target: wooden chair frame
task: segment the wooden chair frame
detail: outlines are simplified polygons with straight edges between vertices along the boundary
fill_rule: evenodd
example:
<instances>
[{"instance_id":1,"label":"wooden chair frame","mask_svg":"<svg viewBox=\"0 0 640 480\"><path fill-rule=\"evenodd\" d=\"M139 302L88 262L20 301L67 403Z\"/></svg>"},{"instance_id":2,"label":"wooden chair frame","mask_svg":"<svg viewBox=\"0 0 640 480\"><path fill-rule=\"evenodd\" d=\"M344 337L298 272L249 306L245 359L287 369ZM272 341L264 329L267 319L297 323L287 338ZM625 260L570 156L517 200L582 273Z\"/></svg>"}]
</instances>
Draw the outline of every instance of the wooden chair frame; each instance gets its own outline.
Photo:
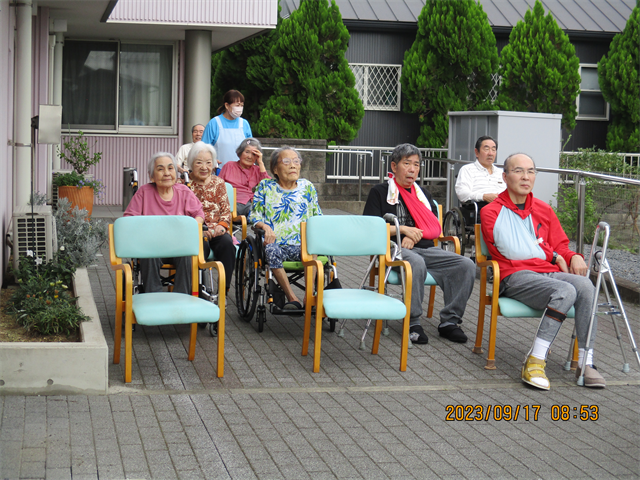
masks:
<instances>
[{"instance_id":1,"label":"wooden chair frame","mask_svg":"<svg viewBox=\"0 0 640 480\"><path fill-rule=\"evenodd\" d=\"M131 382L132 376L132 326L137 323L132 308L133 285L132 268L129 262L122 263L122 258L116 256L114 237L114 224L109 224L109 248L111 268L116 271L116 309L114 339L114 349L113 364L120 364L122 325L122 315L125 314L125 383ZM226 285L225 272L222 263L218 261L205 261L201 240L199 255L192 257L192 296L199 297L198 286L199 286L198 269L216 268L218 275L218 307L221 313L218 320L217 355L217 377L224 377L224 348ZM191 324L188 358L191 362L195 357L197 323ZM202 225L199 223L199 234L202 239ZM123 281L124 283L124 299L123 296Z\"/></svg>"}]
</instances>

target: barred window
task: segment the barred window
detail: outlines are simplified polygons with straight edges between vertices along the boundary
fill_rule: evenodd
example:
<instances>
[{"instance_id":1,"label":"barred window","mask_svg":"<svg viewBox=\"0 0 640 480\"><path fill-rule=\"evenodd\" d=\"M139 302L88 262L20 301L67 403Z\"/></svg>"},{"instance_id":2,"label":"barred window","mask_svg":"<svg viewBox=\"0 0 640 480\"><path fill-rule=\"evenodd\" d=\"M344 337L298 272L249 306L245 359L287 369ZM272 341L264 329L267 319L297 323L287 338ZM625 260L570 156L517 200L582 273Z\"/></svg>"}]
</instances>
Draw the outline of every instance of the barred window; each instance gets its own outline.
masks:
<instances>
[{"instance_id":1,"label":"barred window","mask_svg":"<svg viewBox=\"0 0 640 480\"><path fill-rule=\"evenodd\" d=\"M400 102L401 88L400 83L401 69L401 65L366 64L356 63L352 63L350 66L355 76L356 82L355 86L363 103L365 110L377 110L400 111Z\"/></svg>"}]
</instances>

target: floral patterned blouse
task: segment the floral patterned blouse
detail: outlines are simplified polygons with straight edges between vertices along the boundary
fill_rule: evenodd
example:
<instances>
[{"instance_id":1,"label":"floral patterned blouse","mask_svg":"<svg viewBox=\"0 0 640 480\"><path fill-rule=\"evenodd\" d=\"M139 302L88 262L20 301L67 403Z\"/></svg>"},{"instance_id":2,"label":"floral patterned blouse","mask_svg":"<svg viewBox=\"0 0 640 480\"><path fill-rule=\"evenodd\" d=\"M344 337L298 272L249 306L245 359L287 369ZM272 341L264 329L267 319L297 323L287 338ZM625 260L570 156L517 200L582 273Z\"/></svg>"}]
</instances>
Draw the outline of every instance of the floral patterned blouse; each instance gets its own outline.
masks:
<instances>
[{"instance_id":1,"label":"floral patterned blouse","mask_svg":"<svg viewBox=\"0 0 640 480\"><path fill-rule=\"evenodd\" d=\"M217 224L221 225L228 229L231 222L231 214L230 205L225 184L223 180L216 176L211 176L211 181L205 185L197 184L193 181L189 187L202 204L205 215L205 222L209 228L213 228Z\"/></svg>"},{"instance_id":2,"label":"floral patterned blouse","mask_svg":"<svg viewBox=\"0 0 640 480\"><path fill-rule=\"evenodd\" d=\"M296 187L292 190L286 190L279 186L275 179L265 179L259 183L254 194L252 210L247 221L251 224L262 222L271 227L276 235L276 243L280 245L301 245L300 228L300 223L314 216L322 215L318 202L316 190L312 183L305 179L298 179Z\"/></svg>"}]
</instances>

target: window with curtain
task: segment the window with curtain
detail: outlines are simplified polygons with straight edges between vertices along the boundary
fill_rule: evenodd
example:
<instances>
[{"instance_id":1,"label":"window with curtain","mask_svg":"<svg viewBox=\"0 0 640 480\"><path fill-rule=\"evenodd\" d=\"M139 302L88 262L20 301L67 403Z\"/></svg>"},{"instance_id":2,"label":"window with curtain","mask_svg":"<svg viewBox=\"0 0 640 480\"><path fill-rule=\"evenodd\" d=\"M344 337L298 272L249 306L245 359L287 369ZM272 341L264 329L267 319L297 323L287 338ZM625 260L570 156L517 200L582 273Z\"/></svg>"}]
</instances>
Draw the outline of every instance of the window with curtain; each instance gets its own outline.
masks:
<instances>
[{"instance_id":1,"label":"window with curtain","mask_svg":"<svg viewBox=\"0 0 640 480\"><path fill-rule=\"evenodd\" d=\"M609 120L609 105L605 100L599 87L597 65L587 64L582 64L580 67L581 82L580 87L580 93L576 100L578 113L577 119L582 120Z\"/></svg>"},{"instance_id":2,"label":"window with curtain","mask_svg":"<svg viewBox=\"0 0 640 480\"><path fill-rule=\"evenodd\" d=\"M174 127L175 120L174 69L174 45L134 44L111 42L66 41L63 54L63 124L73 129L122 131L129 133L153 133L166 132Z\"/></svg>"}]
</instances>

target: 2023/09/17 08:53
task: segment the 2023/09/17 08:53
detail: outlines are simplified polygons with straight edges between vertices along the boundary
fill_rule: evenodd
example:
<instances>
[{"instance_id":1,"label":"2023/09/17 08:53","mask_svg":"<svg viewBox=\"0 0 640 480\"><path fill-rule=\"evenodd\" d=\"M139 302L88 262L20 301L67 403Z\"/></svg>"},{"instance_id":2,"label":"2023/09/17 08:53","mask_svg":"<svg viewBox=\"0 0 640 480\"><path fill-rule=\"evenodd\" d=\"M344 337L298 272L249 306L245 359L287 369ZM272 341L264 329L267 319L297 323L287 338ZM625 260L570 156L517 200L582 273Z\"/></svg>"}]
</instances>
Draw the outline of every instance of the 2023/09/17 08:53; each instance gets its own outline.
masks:
<instances>
[{"instance_id":1,"label":"2023/09/17 08:53","mask_svg":"<svg viewBox=\"0 0 640 480\"><path fill-rule=\"evenodd\" d=\"M520 418L526 421L537 421L539 417L542 405L490 405L448 405L445 407L446 413L445 421L516 421ZM552 405L550 411L550 419L553 421L568 421L574 419L584 421L597 421L599 417L599 407L596 405L581 405L572 407L568 405Z\"/></svg>"}]
</instances>

